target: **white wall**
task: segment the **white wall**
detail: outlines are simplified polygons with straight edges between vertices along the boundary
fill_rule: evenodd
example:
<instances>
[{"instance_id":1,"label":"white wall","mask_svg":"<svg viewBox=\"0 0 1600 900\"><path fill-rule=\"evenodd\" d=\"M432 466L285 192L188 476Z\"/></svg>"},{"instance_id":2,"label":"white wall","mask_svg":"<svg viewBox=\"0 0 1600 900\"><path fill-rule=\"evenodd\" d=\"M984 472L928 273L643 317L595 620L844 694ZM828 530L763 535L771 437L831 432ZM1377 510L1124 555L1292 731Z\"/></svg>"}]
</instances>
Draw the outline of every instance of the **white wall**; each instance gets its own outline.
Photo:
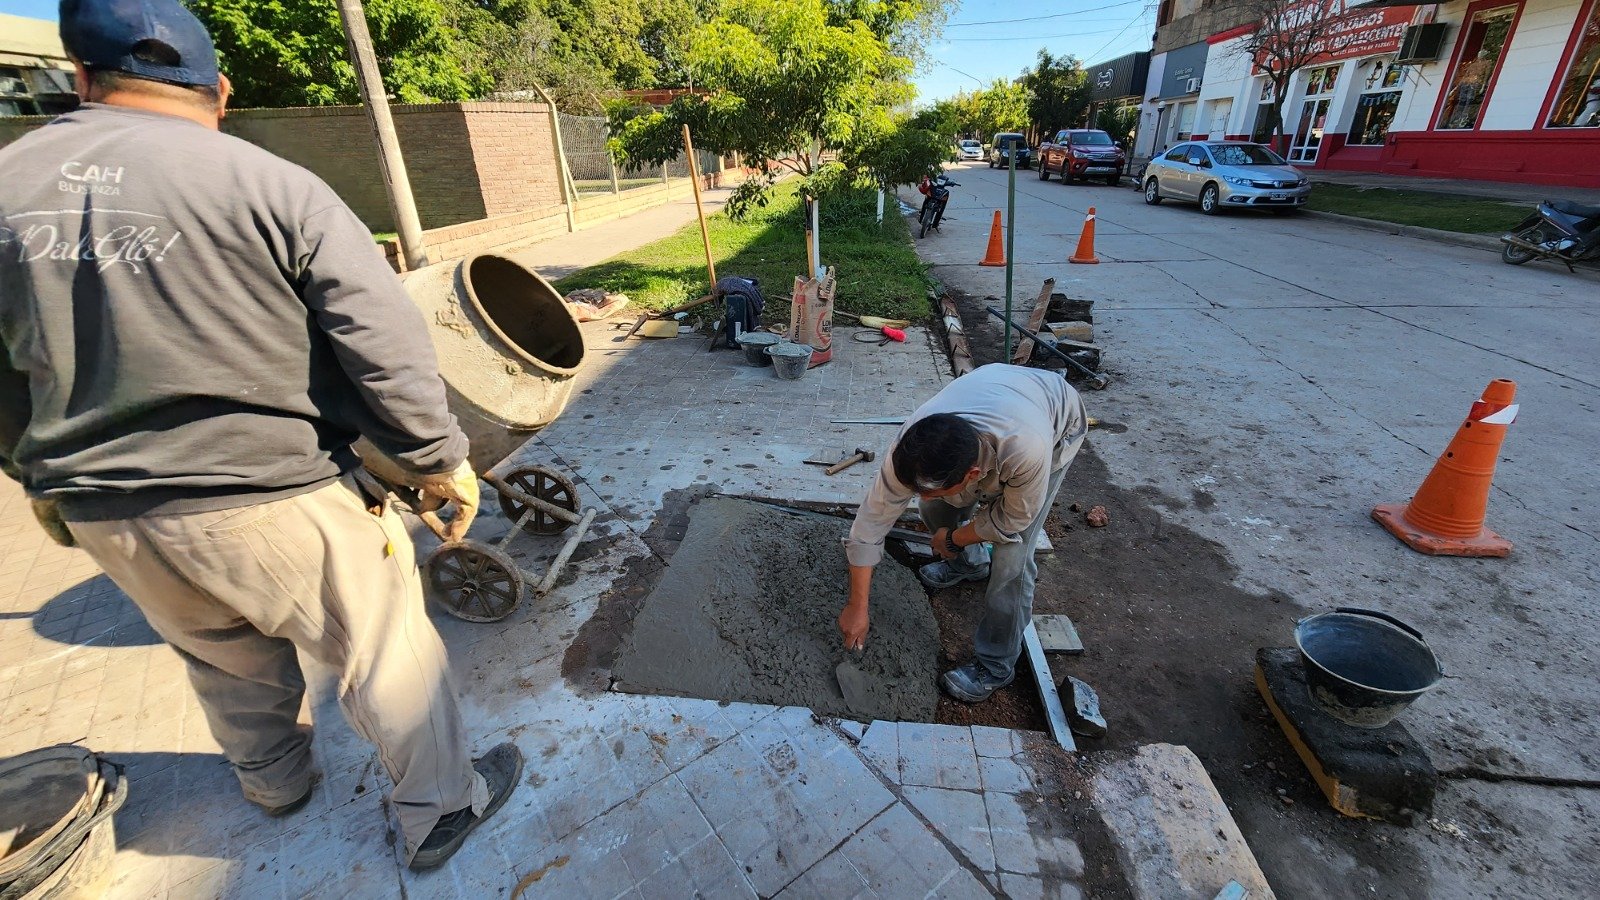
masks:
<instances>
[{"instance_id":1,"label":"white wall","mask_svg":"<svg viewBox=\"0 0 1600 900\"><path fill-rule=\"evenodd\" d=\"M1148 157L1152 155L1155 147L1159 146L1157 133L1158 113L1156 104L1146 100L1140 104L1141 115L1139 128L1136 137L1133 155L1137 157ZM1148 98L1160 93L1159 87L1163 82L1167 53L1153 55L1149 64L1147 82L1143 89L1143 97Z\"/></svg>"},{"instance_id":2,"label":"white wall","mask_svg":"<svg viewBox=\"0 0 1600 900\"><path fill-rule=\"evenodd\" d=\"M1241 37L1213 44L1209 49L1205 77L1200 94L1202 107L1197 128L1211 126L1215 114L1225 106L1229 107L1225 134L1237 134L1248 133L1254 115L1255 101L1252 57L1241 49L1245 39ZM1214 138L1223 136L1212 131Z\"/></svg>"}]
</instances>

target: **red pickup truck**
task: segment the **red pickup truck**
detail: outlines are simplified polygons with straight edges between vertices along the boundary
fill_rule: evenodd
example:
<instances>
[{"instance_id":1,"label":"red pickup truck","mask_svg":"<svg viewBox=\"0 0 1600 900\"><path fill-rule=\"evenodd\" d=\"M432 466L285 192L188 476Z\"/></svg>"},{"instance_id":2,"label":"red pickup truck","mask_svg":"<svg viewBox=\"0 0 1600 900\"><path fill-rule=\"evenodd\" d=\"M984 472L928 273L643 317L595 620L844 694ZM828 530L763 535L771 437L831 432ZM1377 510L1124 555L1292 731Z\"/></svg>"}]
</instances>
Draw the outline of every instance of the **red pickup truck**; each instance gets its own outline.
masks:
<instances>
[{"instance_id":1,"label":"red pickup truck","mask_svg":"<svg viewBox=\"0 0 1600 900\"><path fill-rule=\"evenodd\" d=\"M1107 184L1118 185L1127 163L1126 152L1106 132L1092 129L1064 129L1056 134L1054 141L1044 143L1038 150L1036 166L1041 180L1048 180L1052 173L1058 174L1064 183L1071 183L1080 178L1103 178Z\"/></svg>"}]
</instances>

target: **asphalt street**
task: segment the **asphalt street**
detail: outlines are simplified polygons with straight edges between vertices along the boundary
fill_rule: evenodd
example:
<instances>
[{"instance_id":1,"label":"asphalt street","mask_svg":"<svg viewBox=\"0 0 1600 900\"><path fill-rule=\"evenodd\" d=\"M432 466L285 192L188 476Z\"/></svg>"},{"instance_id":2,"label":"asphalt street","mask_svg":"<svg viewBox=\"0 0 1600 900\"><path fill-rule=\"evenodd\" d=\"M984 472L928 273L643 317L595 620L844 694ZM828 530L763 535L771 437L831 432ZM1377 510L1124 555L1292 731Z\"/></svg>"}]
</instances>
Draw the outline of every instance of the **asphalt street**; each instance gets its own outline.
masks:
<instances>
[{"instance_id":1,"label":"asphalt street","mask_svg":"<svg viewBox=\"0 0 1600 900\"><path fill-rule=\"evenodd\" d=\"M1539 264L1511 268L1487 252L1364 231L1301 216L1237 213L1209 218L1187 203L1151 207L1131 188L1045 183L1026 170L1016 182L1015 307L1026 311L1044 278L1056 277L1056 291L1095 302L1096 333L1114 383L1087 397L1091 414L1128 427L1123 432L1096 432L1092 443L1116 485L1161 497L1165 520L1221 544L1244 590L1284 597L1279 646L1292 646L1295 618L1345 605L1389 611L1421 629L1450 676L1403 717L1446 777L1433 822L1408 830L1346 831L1337 842L1287 823L1241 815L1246 835L1281 895L1380 896L1477 896L1518 888L1549 897L1591 882L1600 845L1600 712L1596 705L1600 518L1597 514L1600 380L1600 275ZM1488 525L1516 544L1507 560L1423 557L1398 543L1368 518L1373 505L1408 500L1484 387L1493 377L1514 379L1522 409L1505 442L1489 503ZM942 228L917 244L943 283L976 297L1004 295L1004 269L979 267L993 210L1005 208L1006 173L964 163ZM1097 208L1099 266L1067 265L1090 205ZM1350 843L1380 838L1405 852L1369 856ZM1171 602L1205 606L1207 596L1183 596ZM1523 213L1508 205L1508 226Z\"/></svg>"}]
</instances>

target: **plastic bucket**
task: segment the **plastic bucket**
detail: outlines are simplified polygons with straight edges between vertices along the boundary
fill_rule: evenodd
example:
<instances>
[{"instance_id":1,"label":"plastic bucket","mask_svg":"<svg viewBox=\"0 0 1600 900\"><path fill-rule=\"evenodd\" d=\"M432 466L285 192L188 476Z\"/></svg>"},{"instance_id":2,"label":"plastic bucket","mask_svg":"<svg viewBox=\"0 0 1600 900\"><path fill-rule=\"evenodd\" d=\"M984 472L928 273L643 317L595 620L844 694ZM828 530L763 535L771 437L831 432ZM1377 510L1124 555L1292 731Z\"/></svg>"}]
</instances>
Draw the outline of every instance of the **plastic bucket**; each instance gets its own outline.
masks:
<instances>
[{"instance_id":1,"label":"plastic bucket","mask_svg":"<svg viewBox=\"0 0 1600 900\"><path fill-rule=\"evenodd\" d=\"M771 358L775 376L785 380L799 380L808 370L813 351L810 346L786 341L782 341L765 348L764 353Z\"/></svg>"},{"instance_id":2,"label":"plastic bucket","mask_svg":"<svg viewBox=\"0 0 1600 900\"><path fill-rule=\"evenodd\" d=\"M1308 684L1314 700L1335 719L1358 728L1383 728L1418 697L1435 686L1444 674L1436 656L1417 630L1386 613L1343 607L1333 612L1308 617L1298 622L1294 636L1305 664Z\"/></svg>"},{"instance_id":3,"label":"plastic bucket","mask_svg":"<svg viewBox=\"0 0 1600 900\"><path fill-rule=\"evenodd\" d=\"M737 342L742 349L745 361L750 365L759 367L772 365L771 359L766 353L767 348L782 342L781 336L767 332L746 332L739 335Z\"/></svg>"},{"instance_id":4,"label":"plastic bucket","mask_svg":"<svg viewBox=\"0 0 1600 900\"><path fill-rule=\"evenodd\" d=\"M77 745L56 745L0 761L0 831L14 832L13 844L0 857L0 897L33 900L102 897L109 885L110 863L116 847L112 815L126 802L128 787L122 768Z\"/></svg>"}]
</instances>

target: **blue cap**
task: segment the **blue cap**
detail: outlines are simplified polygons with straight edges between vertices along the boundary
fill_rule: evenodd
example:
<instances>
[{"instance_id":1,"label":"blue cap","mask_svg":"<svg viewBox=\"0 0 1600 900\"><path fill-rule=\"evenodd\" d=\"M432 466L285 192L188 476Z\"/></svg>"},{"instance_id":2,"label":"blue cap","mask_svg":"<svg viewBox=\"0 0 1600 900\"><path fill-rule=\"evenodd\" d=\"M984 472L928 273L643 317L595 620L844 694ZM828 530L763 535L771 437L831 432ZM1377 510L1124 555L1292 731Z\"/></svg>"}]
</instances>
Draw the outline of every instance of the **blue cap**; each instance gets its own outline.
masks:
<instances>
[{"instance_id":1,"label":"blue cap","mask_svg":"<svg viewBox=\"0 0 1600 900\"><path fill-rule=\"evenodd\" d=\"M142 78L186 86L216 86L219 82L219 68L214 44L204 25L176 0L60 0L60 36L68 52L88 68L121 72Z\"/></svg>"}]
</instances>

